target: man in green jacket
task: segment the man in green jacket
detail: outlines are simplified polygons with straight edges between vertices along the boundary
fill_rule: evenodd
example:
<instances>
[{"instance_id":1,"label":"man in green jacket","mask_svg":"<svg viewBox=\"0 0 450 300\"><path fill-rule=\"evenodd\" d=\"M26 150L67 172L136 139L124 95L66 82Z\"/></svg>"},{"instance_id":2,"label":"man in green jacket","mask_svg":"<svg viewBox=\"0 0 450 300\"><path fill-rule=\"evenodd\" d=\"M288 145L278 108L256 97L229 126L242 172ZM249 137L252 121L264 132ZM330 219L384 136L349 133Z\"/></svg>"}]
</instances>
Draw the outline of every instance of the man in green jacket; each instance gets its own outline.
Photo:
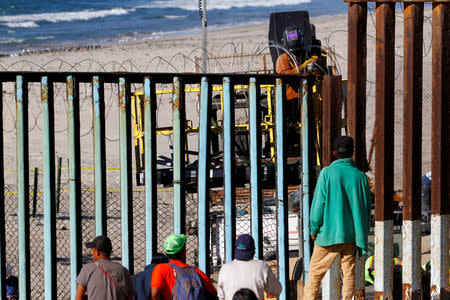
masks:
<instances>
[{"instance_id":1,"label":"man in green jacket","mask_svg":"<svg viewBox=\"0 0 450 300\"><path fill-rule=\"evenodd\" d=\"M352 299L355 288L355 261L357 248L361 249L364 254L367 249L367 243L371 206L370 191L368 181L364 173L359 170L352 158L354 147L354 140L346 135L335 138L333 155L337 158L332 164L321 171L315 191L310 214L310 226L311 236L315 243L313 254L311 258L308 281L304 291L304 299L318 299L319 290L322 279L338 255L341 255L341 265L343 277L342 299Z\"/></svg>"}]
</instances>

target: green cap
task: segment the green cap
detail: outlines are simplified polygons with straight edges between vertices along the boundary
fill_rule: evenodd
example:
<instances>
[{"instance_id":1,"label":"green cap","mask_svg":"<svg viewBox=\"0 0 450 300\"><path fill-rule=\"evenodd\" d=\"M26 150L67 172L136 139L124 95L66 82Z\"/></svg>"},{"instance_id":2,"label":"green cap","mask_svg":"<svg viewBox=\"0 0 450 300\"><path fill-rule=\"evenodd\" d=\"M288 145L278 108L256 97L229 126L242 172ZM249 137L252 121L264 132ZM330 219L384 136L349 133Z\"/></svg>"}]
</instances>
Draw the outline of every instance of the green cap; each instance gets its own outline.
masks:
<instances>
[{"instance_id":1,"label":"green cap","mask_svg":"<svg viewBox=\"0 0 450 300\"><path fill-rule=\"evenodd\" d=\"M163 246L165 253L171 255L176 254L182 250L185 245L187 239L185 235L183 234L177 235L173 234L169 236L168 236L165 241Z\"/></svg>"}]
</instances>

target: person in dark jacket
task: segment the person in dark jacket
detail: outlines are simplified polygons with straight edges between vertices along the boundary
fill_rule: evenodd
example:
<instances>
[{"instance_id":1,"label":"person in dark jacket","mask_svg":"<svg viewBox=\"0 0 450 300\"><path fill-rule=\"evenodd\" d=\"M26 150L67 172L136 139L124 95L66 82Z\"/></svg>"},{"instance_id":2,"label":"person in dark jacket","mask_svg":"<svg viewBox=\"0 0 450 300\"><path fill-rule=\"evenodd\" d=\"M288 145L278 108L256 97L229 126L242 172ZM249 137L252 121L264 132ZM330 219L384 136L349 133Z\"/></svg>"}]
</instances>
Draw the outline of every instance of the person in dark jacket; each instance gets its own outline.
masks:
<instances>
[{"instance_id":1,"label":"person in dark jacket","mask_svg":"<svg viewBox=\"0 0 450 300\"><path fill-rule=\"evenodd\" d=\"M158 264L163 263L167 263L169 262L168 258L165 254L161 253L156 253L152 258L151 263L145 267L143 271L131 277L134 283L136 294L134 297L135 300L147 300L151 292L151 286L152 274L154 269Z\"/></svg>"}]
</instances>

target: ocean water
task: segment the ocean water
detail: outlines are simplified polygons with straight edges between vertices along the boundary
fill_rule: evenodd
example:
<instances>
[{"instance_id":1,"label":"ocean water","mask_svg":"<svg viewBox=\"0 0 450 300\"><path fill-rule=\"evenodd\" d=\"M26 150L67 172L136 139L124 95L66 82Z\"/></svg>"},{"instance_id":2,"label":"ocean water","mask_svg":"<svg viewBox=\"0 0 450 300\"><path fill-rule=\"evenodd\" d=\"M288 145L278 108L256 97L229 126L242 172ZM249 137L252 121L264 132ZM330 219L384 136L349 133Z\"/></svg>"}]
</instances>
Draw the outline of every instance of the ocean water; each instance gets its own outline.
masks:
<instances>
[{"instance_id":1,"label":"ocean water","mask_svg":"<svg viewBox=\"0 0 450 300\"><path fill-rule=\"evenodd\" d=\"M62 0L0 0L0 54L16 53L33 50L50 49L61 47L71 47L149 39L200 32L201 25L197 0ZM247 24L263 24L269 22L270 13L274 12L298 10L308 10L311 16L340 14L346 12L346 3L341 0L207 0L207 10L208 30L240 26Z\"/></svg>"}]
</instances>

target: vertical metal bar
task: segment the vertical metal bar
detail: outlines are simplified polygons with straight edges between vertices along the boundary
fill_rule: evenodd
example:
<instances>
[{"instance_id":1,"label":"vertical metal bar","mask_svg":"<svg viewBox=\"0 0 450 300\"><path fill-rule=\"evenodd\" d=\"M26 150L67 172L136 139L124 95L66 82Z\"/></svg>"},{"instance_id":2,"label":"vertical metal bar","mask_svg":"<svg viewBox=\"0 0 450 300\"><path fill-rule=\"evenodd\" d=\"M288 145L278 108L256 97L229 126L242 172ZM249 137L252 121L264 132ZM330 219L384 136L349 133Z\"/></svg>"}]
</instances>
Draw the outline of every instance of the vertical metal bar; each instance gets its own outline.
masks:
<instances>
[{"instance_id":1,"label":"vertical metal bar","mask_svg":"<svg viewBox=\"0 0 450 300\"><path fill-rule=\"evenodd\" d=\"M263 259L262 224L262 200L260 171L261 169L261 129L260 131L261 121L259 99L259 84L257 87L256 79L252 77L249 83L249 113L250 123L249 125L250 129L249 133L250 137L250 178L251 200L251 233L255 241L255 255L256 259Z\"/></svg>"},{"instance_id":2,"label":"vertical metal bar","mask_svg":"<svg viewBox=\"0 0 450 300\"><path fill-rule=\"evenodd\" d=\"M104 97L103 84L99 76L93 76L92 83L93 106L94 122L94 143L95 185L95 194L96 212L95 216L96 224L96 235L106 235L106 172L105 137Z\"/></svg>"},{"instance_id":3,"label":"vertical metal bar","mask_svg":"<svg viewBox=\"0 0 450 300\"><path fill-rule=\"evenodd\" d=\"M323 124L322 138L323 142L322 151L322 167L328 166L333 160L332 154L334 139L340 135L341 123L341 76L325 76L323 82ZM340 257L337 257L323 279L322 284L322 295L324 299L339 299L340 295ZM364 285L363 288L363 294L364 292Z\"/></svg>"},{"instance_id":4,"label":"vertical metal bar","mask_svg":"<svg viewBox=\"0 0 450 300\"><path fill-rule=\"evenodd\" d=\"M76 279L82 265L82 256L81 217L81 178L80 145L80 126L79 103L78 85L75 81L74 77L70 75L66 80L67 106L69 161L69 183L70 215L70 243L71 285L71 300L75 299L77 287Z\"/></svg>"},{"instance_id":5,"label":"vertical metal bar","mask_svg":"<svg viewBox=\"0 0 450 300\"><path fill-rule=\"evenodd\" d=\"M432 299L450 299L449 274L449 265L450 261L449 252L450 202L450 163L448 147L450 139L450 122L449 118L450 108L450 3L433 3L432 48L433 53L432 66L433 64L432 78L432 167L431 208L432 212L431 229L431 292Z\"/></svg>"},{"instance_id":6,"label":"vertical metal bar","mask_svg":"<svg viewBox=\"0 0 450 300\"><path fill-rule=\"evenodd\" d=\"M355 151L354 158L358 166L362 170L368 170L368 165L366 155L366 140L365 136L366 124L366 86L367 64L366 60L367 56L367 3L349 3L348 14L348 92L347 103L348 117L347 122L349 131L349 135L353 137L355 142Z\"/></svg>"},{"instance_id":7,"label":"vertical metal bar","mask_svg":"<svg viewBox=\"0 0 450 300\"><path fill-rule=\"evenodd\" d=\"M205 274L209 275L209 268L210 264L209 253L210 238L209 213L209 182L210 178L209 174L210 168L210 138L211 116L211 86L207 77L203 77L201 82L200 117L200 128L199 137L200 141L199 150L198 181L198 202L199 234L199 267Z\"/></svg>"},{"instance_id":8,"label":"vertical metal bar","mask_svg":"<svg viewBox=\"0 0 450 300\"><path fill-rule=\"evenodd\" d=\"M330 268L326 273L322 281L322 299L333 300L340 300L340 270L341 272L340 263L341 261L340 256L337 256Z\"/></svg>"},{"instance_id":9,"label":"vertical metal bar","mask_svg":"<svg viewBox=\"0 0 450 300\"><path fill-rule=\"evenodd\" d=\"M20 299L30 299L30 269L29 218L29 177L28 172L29 168L28 147L28 85L22 75L17 75L16 80L16 137L17 147L16 151L17 155L17 189L18 211L18 225L19 235L18 239L19 255L19 295Z\"/></svg>"},{"instance_id":10,"label":"vertical metal bar","mask_svg":"<svg viewBox=\"0 0 450 300\"><path fill-rule=\"evenodd\" d=\"M234 179L235 173L235 120L234 87L230 82L230 78L226 76L223 80L223 100L224 112L223 116L224 122L224 150L224 199L225 229L225 262L230 262L233 260L235 243L236 227L235 219L236 215L235 188L235 183Z\"/></svg>"},{"instance_id":11,"label":"vertical metal bar","mask_svg":"<svg viewBox=\"0 0 450 300\"><path fill-rule=\"evenodd\" d=\"M122 239L122 265L127 268L132 275L134 273L133 230L133 211L132 174L131 137L131 90L129 81L125 78L121 77L119 80L119 122L120 128L119 132L120 138L120 173L121 178L120 182L121 190L121 217Z\"/></svg>"},{"instance_id":12,"label":"vertical metal bar","mask_svg":"<svg viewBox=\"0 0 450 300\"><path fill-rule=\"evenodd\" d=\"M42 125L43 163L44 213L44 254L45 298L48 299L56 299L56 239L56 223L55 200L55 156L54 133L54 109L53 84L46 75L41 78Z\"/></svg>"},{"instance_id":13,"label":"vertical metal bar","mask_svg":"<svg viewBox=\"0 0 450 300\"><path fill-rule=\"evenodd\" d=\"M32 215L34 219L36 217L37 205L38 183L39 171L39 170L36 166L34 169L34 178L33 191L32 210Z\"/></svg>"},{"instance_id":14,"label":"vertical metal bar","mask_svg":"<svg viewBox=\"0 0 450 300\"><path fill-rule=\"evenodd\" d=\"M402 228L403 242L403 284L402 291L404 299L421 299L421 174L422 152L422 71L423 62L422 58L423 50L423 3L405 3L404 18L404 97L404 120L403 161L403 224Z\"/></svg>"},{"instance_id":15,"label":"vertical metal bar","mask_svg":"<svg viewBox=\"0 0 450 300\"><path fill-rule=\"evenodd\" d=\"M173 134L174 170L173 175L174 197L174 233L177 234L185 233L185 212L186 211L185 198L185 145L184 141L185 137L185 106L184 99L185 95L184 90L184 85L181 77L174 77L173 82L173 99L172 103L173 117Z\"/></svg>"},{"instance_id":16,"label":"vertical metal bar","mask_svg":"<svg viewBox=\"0 0 450 300\"><path fill-rule=\"evenodd\" d=\"M303 208L302 215L303 213L303 233L304 269L304 282L306 283L308 279L311 254L310 241L310 203L311 199L310 188L310 178L311 174L310 165L310 160L311 156L309 150L310 150L309 143L309 103L308 99L309 95L308 90L308 80L304 79L302 81L302 94L301 119L302 159L302 168Z\"/></svg>"},{"instance_id":17,"label":"vertical metal bar","mask_svg":"<svg viewBox=\"0 0 450 300\"><path fill-rule=\"evenodd\" d=\"M144 77L144 107L145 111L144 120L144 130L145 134L144 138L145 148L145 190L146 200L145 204L146 210L146 264L150 264L153 256L157 251L157 204L156 159L157 150L156 127L156 102L155 83L148 77Z\"/></svg>"},{"instance_id":18,"label":"vertical metal bar","mask_svg":"<svg viewBox=\"0 0 450 300\"><path fill-rule=\"evenodd\" d=\"M0 148L1 152L0 157L0 174L0 299L6 299L6 272L5 268L6 264L5 246L5 211L4 176L4 162L3 123L3 117L0 120ZM0 82L0 116L3 116L3 86L2 82Z\"/></svg>"},{"instance_id":19,"label":"vertical metal bar","mask_svg":"<svg viewBox=\"0 0 450 300\"><path fill-rule=\"evenodd\" d=\"M56 213L59 213L60 203L61 185L61 175L62 161L62 157L58 157L57 167L56 192Z\"/></svg>"},{"instance_id":20,"label":"vertical metal bar","mask_svg":"<svg viewBox=\"0 0 450 300\"><path fill-rule=\"evenodd\" d=\"M322 119L323 123L322 138L323 143L322 148L322 162L323 167L332 163L332 153L334 140L336 137L341 135L341 113L342 109L341 80L342 76L324 76L322 88L323 92L323 110Z\"/></svg>"},{"instance_id":21,"label":"vertical metal bar","mask_svg":"<svg viewBox=\"0 0 450 300\"><path fill-rule=\"evenodd\" d=\"M377 132L376 138L375 167L376 171L375 178L376 185L375 218L375 280L374 289L375 299L392 298L393 272L392 268L393 258L393 203L394 145L394 84L395 80L394 73L395 62L394 58L395 24L395 3L377 3L376 14L376 96L376 117L375 124Z\"/></svg>"},{"instance_id":22,"label":"vertical metal bar","mask_svg":"<svg viewBox=\"0 0 450 300\"><path fill-rule=\"evenodd\" d=\"M282 80L277 77L275 90L276 96L276 165L276 188L278 208L277 222L278 242L278 251L279 255L278 260L278 276L283 288L282 292L279 299L289 299L290 295L289 288L290 288L289 273L289 241L288 218L288 208L287 185L285 181L286 170L285 167L287 163L286 143L285 139L286 135L285 108L285 86Z\"/></svg>"}]
</instances>

